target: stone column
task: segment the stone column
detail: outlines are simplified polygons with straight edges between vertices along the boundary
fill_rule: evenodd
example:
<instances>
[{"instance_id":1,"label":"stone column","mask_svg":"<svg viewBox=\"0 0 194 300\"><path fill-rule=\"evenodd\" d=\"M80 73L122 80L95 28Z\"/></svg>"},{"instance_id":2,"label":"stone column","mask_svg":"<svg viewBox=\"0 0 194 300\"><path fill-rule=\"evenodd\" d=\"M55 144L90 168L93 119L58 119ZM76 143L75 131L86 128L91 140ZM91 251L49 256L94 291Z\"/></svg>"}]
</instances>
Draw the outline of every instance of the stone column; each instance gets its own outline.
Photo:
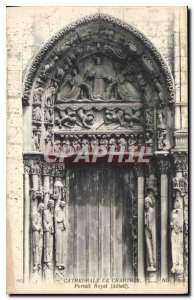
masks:
<instances>
[{"instance_id":1,"label":"stone column","mask_svg":"<svg viewBox=\"0 0 194 300\"><path fill-rule=\"evenodd\" d=\"M29 166L26 165L25 167L24 180L24 198L25 196L24 203L25 206L24 211L25 211L24 218L24 280L26 284L29 280L30 272L30 189Z\"/></svg>"},{"instance_id":2,"label":"stone column","mask_svg":"<svg viewBox=\"0 0 194 300\"><path fill-rule=\"evenodd\" d=\"M160 186L161 206L161 278L168 278L168 267L169 263L168 258L168 250L169 252L168 245L168 225L169 227L168 220L168 213L169 215L168 208L168 177L169 163L167 158L166 157L162 157L158 159L158 160L160 172L160 180L161 184Z\"/></svg>"},{"instance_id":3,"label":"stone column","mask_svg":"<svg viewBox=\"0 0 194 300\"><path fill-rule=\"evenodd\" d=\"M144 177L143 166L144 165L140 164L135 166L137 177L137 195L138 215L138 263L138 277L143 283L145 280L145 260L144 255L145 251L144 246Z\"/></svg>"}]
</instances>

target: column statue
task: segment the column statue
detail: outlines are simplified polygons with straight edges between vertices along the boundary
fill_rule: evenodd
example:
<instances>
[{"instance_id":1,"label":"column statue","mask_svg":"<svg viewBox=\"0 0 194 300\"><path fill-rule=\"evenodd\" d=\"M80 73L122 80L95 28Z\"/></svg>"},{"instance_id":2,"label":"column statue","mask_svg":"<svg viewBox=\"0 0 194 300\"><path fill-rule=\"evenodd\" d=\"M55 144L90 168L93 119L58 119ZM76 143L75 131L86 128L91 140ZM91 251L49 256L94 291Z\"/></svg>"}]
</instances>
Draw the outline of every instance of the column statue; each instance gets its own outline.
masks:
<instances>
[{"instance_id":1,"label":"column statue","mask_svg":"<svg viewBox=\"0 0 194 300\"><path fill-rule=\"evenodd\" d=\"M40 273L41 267L42 252L43 244L43 232L42 219L42 215L44 208L44 204L39 202L37 210L33 212L31 218L32 238L32 244L33 264L33 272L37 272Z\"/></svg>"},{"instance_id":2,"label":"column statue","mask_svg":"<svg viewBox=\"0 0 194 300\"><path fill-rule=\"evenodd\" d=\"M154 192L150 192L148 196L145 199L145 236L147 249L148 255L148 264L147 271L151 272L155 272L156 270L156 228L155 209L155 199L154 195L151 194Z\"/></svg>"},{"instance_id":3,"label":"column statue","mask_svg":"<svg viewBox=\"0 0 194 300\"><path fill-rule=\"evenodd\" d=\"M172 270L171 268L172 273L180 274L183 273L183 214L181 206L179 201L176 199L174 203L174 208L171 214L171 222L170 224L172 229L171 234L172 255L172 259L173 265Z\"/></svg>"},{"instance_id":4,"label":"column statue","mask_svg":"<svg viewBox=\"0 0 194 300\"><path fill-rule=\"evenodd\" d=\"M55 235L56 255L56 267L60 270L65 268L65 264L66 246L66 228L67 224L65 206L65 201L60 201L58 206L55 210Z\"/></svg>"},{"instance_id":5,"label":"column statue","mask_svg":"<svg viewBox=\"0 0 194 300\"><path fill-rule=\"evenodd\" d=\"M47 208L44 210L43 221L44 241L44 270L45 278L48 279L52 273L53 253L53 236L54 232L53 215L54 206L55 202L51 195L51 199L48 200Z\"/></svg>"}]
</instances>

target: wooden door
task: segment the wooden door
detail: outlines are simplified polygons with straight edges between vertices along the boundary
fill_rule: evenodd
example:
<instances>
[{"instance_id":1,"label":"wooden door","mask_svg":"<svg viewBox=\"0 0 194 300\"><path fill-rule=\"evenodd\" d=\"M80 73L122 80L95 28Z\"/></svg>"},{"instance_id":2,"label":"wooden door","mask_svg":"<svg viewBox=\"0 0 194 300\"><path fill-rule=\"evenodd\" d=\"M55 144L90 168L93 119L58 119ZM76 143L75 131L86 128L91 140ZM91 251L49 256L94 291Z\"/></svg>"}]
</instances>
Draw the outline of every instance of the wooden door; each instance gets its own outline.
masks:
<instances>
[{"instance_id":1,"label":"wooden door","mask_svg":"<svg viewBox=\"0 0 194 300\"><path fill-rule=\"evenodd\" d=\"M68 220L69 226L67 236L67 258L66 267L67 277L81 278L92 277L98 278L115 277L131 277L134 275L135 255L134 251L135 247L134 232L134 226L136 211L135 207L136 199L135 191L136 191L134 174L133 170L129 166L104 164L100 166L74 165L69 168L67 173L69 185Z\"/></svg>"}]
</instances>

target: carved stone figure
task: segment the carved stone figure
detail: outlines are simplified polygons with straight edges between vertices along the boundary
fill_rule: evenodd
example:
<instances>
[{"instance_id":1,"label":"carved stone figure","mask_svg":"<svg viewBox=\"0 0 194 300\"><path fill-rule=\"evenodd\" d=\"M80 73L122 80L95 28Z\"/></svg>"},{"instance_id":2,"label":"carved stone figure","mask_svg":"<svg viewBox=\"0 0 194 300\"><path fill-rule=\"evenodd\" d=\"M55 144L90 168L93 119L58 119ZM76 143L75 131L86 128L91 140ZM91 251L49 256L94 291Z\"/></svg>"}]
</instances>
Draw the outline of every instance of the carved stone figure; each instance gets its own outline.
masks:
<instances>
[{"instance_id":1,"label":"carved stone figure","mask_svg":"<svg viewBox=\"0 0 194 300\"><path fill-rule=\"evenodd\" d=\"M33 120L37 122L40 122L41 120L41 110L40 106L36 106L35 108L34 106L33 113Z\"/></svg>"},{"instance_id":2,"label":"carved stone figure","mask_svg":"<svg viewBox=\"0 0 194 300\"><path fill-rule=\"evenodd\" d=\"M92 99L92 95L91 88L88 84L85 83L81 75L79 74L77 69L75 68L74 68L71 73L66 76L64 85L63 86L60 96L60 101L82 99Z\"/></svg>"},{"instance_id":3,"label":"carved stone figure","mask_svg":"<svg viewBox=\"0 0 194 300\"><path fill-rule=\"evenodd\" d=\"M146 84L142 87L142 91L145 101L146 99L146 104L151 107L154 107L155 105L155 100L156 100L153 93L152 88L151 89L150 85Z\"/></svg>"},{"instance_id":4,"label":"carved stone figure","mask_svg":"<svg viewBox=\"0 0 194 300\"><path fill-rule=\"evenodd\" d=\"M56 255L56 266L59 270L64 268L65 266L66 245L66 228L67 224L65 206L65 202L61 200L57 208L55 208L55 235Z\"/></svg>"},{"instance_id":5,"label":"carved stone figure","mask_svg":"<svg viewBox=\"0 0 194 300\"><path fill-rule=\"evenodd\" d=\"M172 229L171 236L172 256L173 267L171 268L172 273L180 274L183 273L183 212L178 199L176 199L174 203L174 209L171 214L171 222L170 224Z\"/></svg>"},{"instance_id":6,"label":"carved stone figure","mask_svg":"<svg viewBox=\"0 0 194 300\"><path fill-rule=\"evenodd\" d=\"M137 138L132 132L129 136L128 142L129 146L133 145L137 142Z\"/></svg>"},{"instance_id":7,"label":"carved stone figure","mask_svg":"<svg viewBox=\"0 0 194 300\"><path fill-rule=\"evenodd\" d=\"M117 77L115 82L111 84L107 90L106 94L106 98L111 98L113 92L114 90L113 98L118 99L129 102L134 102L141 101L140 93L138 91L134 84L132 83L131 78L128 73L125 69L122 69L120 73Z\"/></svg>"},{"instance_id":8,"label":"carved stone figure","mask_svg":"<svg viewBox=\"0 0 194 300\"><path fill-rule=\"evenodd\" d=\"M148 264L147 271L151 272L155 272L156 270L156 222L155 203L155 199L151 191L148 196L145 199L145 234L146 242L148 257Z\"/></svg>"},{"instance_id":9,"label":"carved stone figure","mask_svg":"<svg viewBox=\"0 0 194 300\"><path fill-rule=\"evenodd\" d=\"M166 130L161 130L163 131L158 131L158 148L161 149L165 149L167 144L166 135Z\"/></svg>"},{"instance_id":10,"label":"carved stone figure","mask_svg":"<svg viewBox=\"0 0 194 300\"><path fill-rule=\"evenodd\" d=\"M75 151L79 151L80 147L80 141L78 137L76 136L74 136L72 143L72 145Z\"/></svg>"},{"instance_id":11,"label":"carved stone figure","mask_svg":"<svg viewBox=\"0 0 194 300\"><path fill-rule=\"evenodd\" d=\"M44 260L45 268L48 267L48 269L51 263L52 265L53 259L53 236L54 232L53 215L53 211L55 202L54 201L51 196L51 199L48 200L47 208L44 210L43 221L44 240Z\"/></svg>"},{"instance_id":12,"label":"carved stone figure","mask_svg":"<svg viewBox=\"0 0 194 300\"><path fill-rule=\"evenodd\" d=\"M77 110L77 117L78 115L80 122L81 120L81 124L78 122L76 122L78 126L79 124L80 126L85 128L90 129L91 127L94 123L94 115L92 111L90 110L85 110L81 108Z\"/></svg>"},{"instance_id":13,"label":"carved stone figure","mask_svg":"<svg viewBox=\"0 0 194 300\"><path fill-rule=\"evenodd\" d=\"M163 89L161 84L156 80L153 81L154 83L155 88L158 93L160 104L165 104L166 96L165 98L165 93Z\"/></svg>"},{"instance_id":14,"label":"carved stone figure","mask_svg":"<svg viewBox=\"0 0 194 300\"><path fill-rule=\"evenodd\" d=\"M33 99L33 103L38 104L40 104L42 99L41 99L43 92L43 88L41 87L39 87L34 90Z\"/></svg>"},{"instance_id":15,"label":"carved stone figure","mask_svg":"<svg viewBox=\"0 0 194 300\"><path fill-rule=\"evenodd\" d=\"M165 124L164 123L164 118L163 114L161 110L158 110L157 113L157 118L158 116L157 123L157 127L158 129L162 129L162 130L166 128Z\"/></svg>"},{"instance_id":16,"label":"carved stone figure","mask_svg":"<svg viewBox=\"0 0 194 300\"><path fill-rule=\"evenodd\" d=\"M145 133L145 143L151 146L152 144L153 146L153 142L152 133L148 131Z\"/></svg>"},{"instance_id":17,"label":"carved stone figure","mask_svg":"<svg viewBox=\"0 0 194 300\"><path fill-rule=\"evenodd\" d=\"M48 127L45 133L45 146L47 147L51 147L52 145L52 128L50 127Z\"/></svg>"},{"instance_id":18,"label":"carved stone figure","mask_svg":"<svg viewBox=\"0 0 194 300\"><path fill-rule=\"evenodd\" d=\"M52 86L48 88L47 88L45 93L44 96L44 100L46 105L50 107L51 106L53 106L55 98L56 91L56 87Z\"/></svg>"},{"instance_id":19,"label":"carved stone figure","mask_svg":"<svg viewBox=\"0 0 194 300\"><path fill-rule=\"evenodd\" d=\"M43 246L43 234L42 217L42 213L44 209L44 205L43 203L39 203L36 211L32 212L31 218L32 238L32 244L33 264L33 272L38 271L38 273L40 272L41 268L42 250Z\"/></svg>"},{"instance_id":20,"label":"carved stone figure","mask_svg":"<svg viewBox=\"0 0 194 300\"><path fill-rule=\"evenodd\" d=\"M98 128L103 125L108 125L113 123L120 123L114 128L116 129L121 126L122 127L127 127L125 128L132 127L133 127L134 123L133 122L134 120L139 122L139 118L138 117L139 112L133 113L132 109L128 108L127 110L115 109L114 110L108 109L105 112L104 122L101 124L100 125Z\"/></svg>"},{"instance_id":21,"label":"carved stone figure","mask_svg":"<svg viewBox=\"0 0 194 300\"><path fill-rule=\"evenodd\" d=\"M118 142L120 152L121 151L125 151L126 146L127 142L126 142L125 138L120 138Z\"/></svg>"},{"instance_id":22,"label":"carved stone figure","mask_svg":"<svg viewBox=\"0 0 194 300\"><path fill-rule=\"evenodd\" d=\"M89 142L87 138L83 138L81 142L82 149L88 149L89 145Z\"/></svg>"},{"instance_id":23,"label":"carved stone figure","mask_svg":"<svg viewBox=\"0 0 194 300\"><path fill-rule=\"evenodd\" d=\"M47 122L51 123L53 118L53 110L51 109L45 109L45 114L44 121Z\"/></svg>"},{"instance_id":24,"label":"carved stone figure","mask_svg":"<svg viewBox=\"0 0 194 300\"><path fill-rule=\"evenodd\" d=\"M32 148L33 151L39 151L40 149L40 140L41 132L39 131L34 131L33 133Z\"/></svg>"},{"instance_id":25,"label":"carved stone figure","mask_svg":"<svg viewBox=\"0 0 194 300\"><path fill-rule=\"evenodd\" d=\"M93 152L96 146L98 146L99 141L98 140L96 136L94 134L91 139L90 146L91 144L91 151Z\"/></svg>"},{"instance_id":26,"label":"carved stone figure","mask_svg":"<svg viewBox=\"0 0 194 300\"><path fill-rule=\"evenodd\" d=\"M106 135L102 135L102 136L99 143L101 146L107 147L108 145L108 140Z\"/></svg>"},{"instance_id":27,"label":"carved stone figure","mask_svg":"<svg viewBox=\"0 0 194 300\"><path fill-rule=\"evenodd\" d=\"M92 80L92 87L93 99L99 99L104 100L104 95L106 90L106 86L107 84L109 85L113 80L111 76L107 74L105 74L105 70L102 64L102 58L99 56L97 56L95 62L95 64L92 70L87 75L87 80L88 78L91 82Z\"/></svg>"},{"instance_id":28,"label":"carved stone figure","mask_svg":"<svg viewBox=\"0 0 194 300\"><path fill-rule=\"evenodd\" d=\"M57 124L58 123L59 123L59 127L66 126L64 127L68 127L70 128L75 126L77 120L76 111L70 108L68 108L64 111L60 110L58 110L58 114L60 119L55 119Z\"/></svg>"},{"instance_id":29,"label":"carved stone figure","mask_svg":"<svg viewBox=\"0 0 194 300\"><path fill-rule=\"evenodd\" d=\"M58 61L59 57L55 55L52 55L50 60L44 65L43 70L43 74L48 75L55 66L57 61Z\"/></svg>"},{"instance_id":30,"label":"carved stone figure","mask_svg":"<svg viewBox=\"0 0 194 300\"><path fill-rule=\"evenodd\" d=\"M112 152L116 151L116 147L117 143L115 138L111 138L109 141L109 151Z\"/></svg>"}]
</instances>

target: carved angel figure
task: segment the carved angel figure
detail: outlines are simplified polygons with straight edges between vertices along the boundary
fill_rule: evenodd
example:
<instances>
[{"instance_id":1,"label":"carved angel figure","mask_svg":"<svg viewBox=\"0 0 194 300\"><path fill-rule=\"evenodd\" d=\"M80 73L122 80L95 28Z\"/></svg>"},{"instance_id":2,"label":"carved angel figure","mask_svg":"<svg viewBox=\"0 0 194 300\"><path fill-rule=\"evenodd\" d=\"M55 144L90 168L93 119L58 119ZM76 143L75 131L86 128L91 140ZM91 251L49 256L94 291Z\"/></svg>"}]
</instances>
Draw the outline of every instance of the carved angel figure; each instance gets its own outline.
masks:
<instances>
[{"instance_id":1,"label":"carved angel figure","mask_svg":"<svg viewBox=\"0 0 194 300\"><path fill-rule=\"evenodd\" d=\"M172 256L173 267L171 268L172 273L180 274L183 273L183 212L181 207L180 206L180 202L177 200L175 200L174 205L174 209L171 214L171 222L170 224L172 229L171 236Z\"/></svg>"},{"instance_id":2,"label":"carved angel figure","mask_svg":"<svg viewBox=\"0 0 194 300\"><path fill-rule=\"evenodd\" d=\"M58 207L56 207L55 212L55 235L56 255L56 266L57 266L59 270L64 268L65 266L66 245L66 228L67 224L65 207L65 203L64 201L60 201Z\"/></svg>"},{"instance_id":3,"label":"carved angel figure","mask_svg":"<svg viewBox=\"0 0 194 300\"><path fill-rule=\"evenodd\" d=\"M33 212L31 218L32 238L32 243L33 263L33 270L34 272L37 271L39 272L41 268L42 248L43 248L43 236L42 217L42 213L44 209L44 205L43 203L39 203L37 210Z\"/></svg>"},{"instance_id":4,"label":"carved angel figure","mask_svg":"<svg viewBox=\"0 0 194 300\"><path fill-rule=\"evenodd\" d=\"M156 270L156 223L155 204L155 199L153 195L150 194L153 192L149 192L151 193L145 198L145 233L146 243L148 255L148 264L147 271L151 272L155 272Z\"/></svg>"}]
</instances>

